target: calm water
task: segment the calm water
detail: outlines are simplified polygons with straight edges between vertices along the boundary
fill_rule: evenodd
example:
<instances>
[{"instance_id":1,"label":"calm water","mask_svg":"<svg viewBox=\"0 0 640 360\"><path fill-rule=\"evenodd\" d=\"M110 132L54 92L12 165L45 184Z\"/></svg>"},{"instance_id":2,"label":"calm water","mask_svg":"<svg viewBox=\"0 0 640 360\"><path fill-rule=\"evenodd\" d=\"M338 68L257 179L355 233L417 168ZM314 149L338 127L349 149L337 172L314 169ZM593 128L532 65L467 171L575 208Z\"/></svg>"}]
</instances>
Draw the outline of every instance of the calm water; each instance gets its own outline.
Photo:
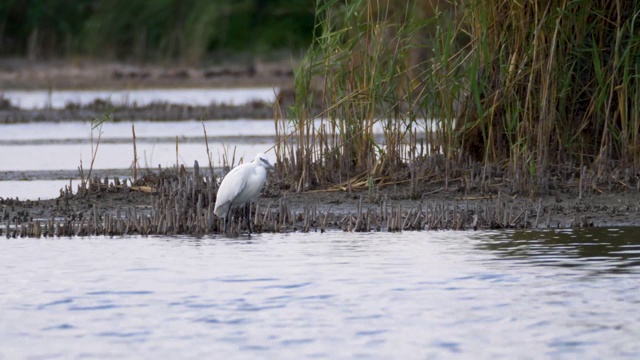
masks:
<instances>
[{"instance_id":1,"label":"calm water","mask_svg":"<svg viewBox=\"0 0 640 360\"><path fill-rule=\"evenodd\" d=\"M178 161L186 166L192 166L195 159L202 165L208 163L203 127L207 130L207 136L213 161L219 163L225 152L231 154L235 150L237 159L243 156L253 159L256 152L268 150L276 141L275 130L272 120L214 120L210 121L177 121L155 122L146 121L105 123L102 129L101 143L98 148L93 169L116 169L129 168L133 161L133 147L132 124L135 125L138 160L141 167L174 166L176 162L176 136L179 142ZM91 123L70 122L68 123L43 123L9 124L0 126L0 153L12 153L14 156L0 157L0 171L57 170L77 170L81 160L84 167L88 170L92 157ZM98 132L96 129L93 133L93 149L97 140Z\"/></svg>"},{"instance_id":2,"label":"calm water","mask_svg":"<svg viewBox=\"0 0 640 360\"><path fill-rule=\"evenodd\" d=\"M273 120L256 120L252 119L199 121L172 121L152 122L141 120L133 122L105 123L102 129L101 141L92 169L112 170L110 176L117 175L122 179L132 175L133 152L131 124L135 124L138 162L141 168L172 167L177 162L191 168L196 160L203 166L209 162L204 139L203 123L207 131L211 156L215 166L222 164L222 157L231 158L234 151L236 164L241 157L253 159L258 152L266 152L277 141ZM97 129L92 132L90 122L8 124L0 125L0 154L11 154L11 156L0 156L0 198L41 199L58 197L60 188L73 179L76 184L80 177L78 168L81 164L88 172L98 133ZM45 108L62 108L69 102L88 104L97 99L110 100L117 104L132 104L143 105L153 102L198 105L218 104L222 103L240 105L255 101L274 102L278 88L236 88L232 89L167 89L60 91L5 91L1 94L14 105L24 109ZM180 143L176 160L176 136Z\"/></svg>"},{"instance_id":3,"label":"calm water","mask_svg":"<svg viewBox=\"0 0 640 360\"><path fill-rule=\"evenodd\" d=\"M337 232L318 234L259 235L249 238L122 238L24 239L0 240L0 359L149 358L247 358L310 358L423 359L428 358L503 359L587 359L640 358L640 228L626 228L552 232L423 232L352 234Z\"/></svg>"},{"instance_id":4,"label":"calm water","mask_svg":"<svg viewBox=\"0 0 640 360\"><path fill-rule=\"evenodd\" d=\"M141 169L176 166L176 135L179 142L177 162L191 168L196 160L204 167L208 162L203 126L206 128L209 148L214 166L220 167L223 158L232 159L235 151L235 164L242 158L252 160L257 152L264 152L275 163L275 154L270 150L277 141L274 120L239 119L239 120L177 121L152 122L148 121L105 123L102 129L102 135L93 166L97 170L110 170L105 176L127 178L132 176L133 150L132 124L135 125L138 162ZM58 197L60 188L69 184L69 179L74 179L74 183L78 183L80 178L78 168L82 164L87 173L91 163L98 132L93 130L93 142L90 122L74 122L60 123L46 122L44 123L8 124L0 125L0 154L11 154L11 156L0 156L0 198L45 199ZM383 131L380 125L373 129L377 135Z\"/></svg>"},{"instance_id":5,"label":"calm water","mask_svg":"<svg viewBox=\"0 0 640 360\"><path fill-rule=\"evenodd\" d=\"M25 199L52 198L58 196L60 188L69 184L69 179L74 179L74 183L78 183L80 178L78 168L82 164L87 173L92 160L91 123L70 122L66 123L37 123L0 125L0 154L12 154L12 156L0 156L0 197ZM275 129L272 120L246 120L180 121L152 122L135 121L138 162L141 169L176 166L176 135L179 139L178 162L190 168L196 159L203 168L208 164L203 125L206 129L213 165L219 167L225 155L230 160L235 150L236 165L241 157L253 159L256 153L267 151L276 142ZM93 168L99 170L112 170L106 176L118 176L122 179L132 176L133 152L131 122L105 123ZM98 132L94 131L94 147ZM272 152L266 156L276 159Z\"/></svg>"},{"instance_id":6,"label":"calm water","mask_svg":"<svg viewBox=\"0 0 640 360\"><path fill-rule=\"evenodd\" d=\"M181 121L169 121L153 122L140 119L133 122L104 123L101 139L92 169L110 171L106 176L124 179L132 176L133 152L132 124L135 125L138 162L141 168L171 167L178 163L191 168L196 160L203 166L209 163L204 137L203 124L206 129L212 163L219 168L223 158L231 159L235 152L235 164L242 158L253 159L258 152L264 152L274 161L276 155L270 150L276 142L276 129L273 120L241 119L237 120ZM0 125L0 154L11 154L11 156L0 156L0 198L45 199L57 197L60 189L72 179L77 184L80 180L79 165L87 171L91 165L99 130L92 130L91 123L74 121ZM88 104L97 99L110 100L117 104L131 104L144 105L155 101L180 104L203 105L218 103L241 105L255 100L273 102L278 89L268 88L238 88L234 89L167 89L59 91L5 91L1 94L16 106L26 109L43 108L61 108L70 102ZM382 135L384 127L382 123L376 123L373 131L383 149ZM425 122L414 129L419 134L433 123ZM289 127L279 129L280 133L291 131ZM178 137L179 147L176 160L176 137ZM318 118L315 127L320 127L321 122Z\"/></svg>"}]
</instances>

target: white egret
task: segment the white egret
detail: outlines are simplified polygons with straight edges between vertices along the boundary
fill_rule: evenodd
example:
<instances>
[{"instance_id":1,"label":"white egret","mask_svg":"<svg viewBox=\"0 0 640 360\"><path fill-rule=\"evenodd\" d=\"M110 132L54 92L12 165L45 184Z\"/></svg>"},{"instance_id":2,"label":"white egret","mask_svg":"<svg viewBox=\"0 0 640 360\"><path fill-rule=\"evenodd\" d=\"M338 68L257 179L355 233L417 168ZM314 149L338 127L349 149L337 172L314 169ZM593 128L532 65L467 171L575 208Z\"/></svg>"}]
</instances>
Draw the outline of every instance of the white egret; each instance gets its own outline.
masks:
<instances>
[{"instance_id":1,"label":"white egret","mask_svg":"<svg viewBox=\"0 0 640 360\"><path fill-rule=\"evenodd\" d=\"M231 209L250 203L257 198L266 180L267 169L274 169L263 153L259 153L251 163L246 163L233 168L223 179L218 190L216 200L214 212L217 216L225 218L225 235L227 232L229 223L231 216ZM247 218L249 235L251 232L251 227L250 208L249 206Z\"/></svg>"}]
</instances>

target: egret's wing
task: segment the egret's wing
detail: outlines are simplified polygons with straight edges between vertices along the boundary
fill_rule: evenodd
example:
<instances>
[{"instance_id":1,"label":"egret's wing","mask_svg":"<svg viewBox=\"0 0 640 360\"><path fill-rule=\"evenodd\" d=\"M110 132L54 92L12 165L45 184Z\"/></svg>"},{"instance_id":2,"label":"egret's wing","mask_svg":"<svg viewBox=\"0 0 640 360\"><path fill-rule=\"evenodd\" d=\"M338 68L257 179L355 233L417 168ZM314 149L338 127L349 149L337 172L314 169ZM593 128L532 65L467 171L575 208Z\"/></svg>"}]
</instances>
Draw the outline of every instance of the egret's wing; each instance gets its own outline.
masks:
<instances>
[{"instance_id":1,"label":"egret's wing","mask_svg":"<svg viewBox=\"0 0 640 360\"><path fill-rule=\"evenodd\" d=\"M251 167L242 166L238 166L231 171L227 176L231 175L229 185L230 191L232 195L230 199L231 201L238 196L238 194L242 192L245 187L251 171Z\"/></svg>"},{"instance_id":2,"label":"egret's wing","mask_svg":"<svg viewBox=\"0 0 640 360\"><path fill-rule=\"evenodd\" d=\"M224 213L226 214L228 203L233 201L244 188L246 184L248 172L250 169L242 165L234 168L224 177L217 193L216 202L214 212L215 213L220 216Z\"/></svg>"}]
</instances>

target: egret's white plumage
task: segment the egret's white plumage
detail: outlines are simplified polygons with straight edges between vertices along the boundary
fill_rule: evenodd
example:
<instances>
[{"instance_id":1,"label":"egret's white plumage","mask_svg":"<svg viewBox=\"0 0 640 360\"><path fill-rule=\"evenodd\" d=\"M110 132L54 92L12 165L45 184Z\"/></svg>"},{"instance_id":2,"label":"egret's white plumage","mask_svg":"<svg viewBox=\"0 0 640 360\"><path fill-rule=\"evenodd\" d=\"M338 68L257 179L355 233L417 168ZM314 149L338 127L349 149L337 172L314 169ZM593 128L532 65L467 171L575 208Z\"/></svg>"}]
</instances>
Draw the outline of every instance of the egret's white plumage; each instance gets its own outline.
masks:
<instances>
[{"instance_id":1,"label":"egret's white plumage","mask_svg":"<svg viewBox=\"0 0 640 360\"><path fill-rule=\"evenodd\" d=\"M267 169L274 169L263 153L259 153L252 162L240 165L232 169L223 179L218 190L215 204L214 213L219 217L225 217L225 234L227 231L231 209L249 203L257 198L266 180Z\"/></svg>"}]
</instances>

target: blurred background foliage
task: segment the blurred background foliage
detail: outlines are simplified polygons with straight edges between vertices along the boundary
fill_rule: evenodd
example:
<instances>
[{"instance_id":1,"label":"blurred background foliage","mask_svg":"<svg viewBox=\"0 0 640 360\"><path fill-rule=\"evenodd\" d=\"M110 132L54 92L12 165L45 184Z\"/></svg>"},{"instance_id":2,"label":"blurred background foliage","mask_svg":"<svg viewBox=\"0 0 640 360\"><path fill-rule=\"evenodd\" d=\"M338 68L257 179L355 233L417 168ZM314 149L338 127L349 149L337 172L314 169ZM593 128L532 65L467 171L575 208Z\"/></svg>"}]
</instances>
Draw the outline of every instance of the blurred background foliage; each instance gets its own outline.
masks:
<instances>
[{"instance_id":1,"label":"blurred background foliage","mask_svg":"<svg viewBox=\"0 0 640 360\"><path fill-rule=\"evenodd\" d=\"M0 56L25 56L32 60L86 56L103 59L142 62L176 62L194 64L219 62L223 58L256 55L267 56L304 50L311 42L314 25L314 2L307 0L45 0L1 0L0 5Z\"/></svg>"}]
</instances>

